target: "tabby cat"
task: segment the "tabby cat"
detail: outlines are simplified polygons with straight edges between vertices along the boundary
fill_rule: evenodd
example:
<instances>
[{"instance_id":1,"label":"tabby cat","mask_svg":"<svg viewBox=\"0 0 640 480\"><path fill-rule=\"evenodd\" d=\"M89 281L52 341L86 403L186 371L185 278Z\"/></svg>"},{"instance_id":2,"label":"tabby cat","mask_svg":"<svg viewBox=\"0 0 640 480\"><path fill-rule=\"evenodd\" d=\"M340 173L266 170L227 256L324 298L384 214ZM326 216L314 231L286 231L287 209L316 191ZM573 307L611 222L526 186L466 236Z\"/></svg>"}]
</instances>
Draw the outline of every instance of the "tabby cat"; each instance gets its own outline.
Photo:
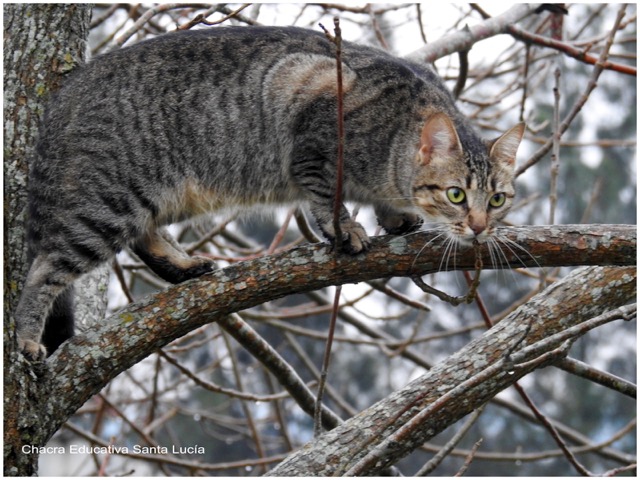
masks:
<instances>
[{"instance_id":1,"label":"tabby cat","mask_svg":"<svg viewBox=\"0 0 640 480\"><path fill-rule=\"evenodd\" d=\"M336 152L336 73L334 45L321 33L298 28L256 27L224 27L172 33L100 56L74 72L49 105L40 130L36 157L30 173L28 242L32 263L16 314L19 347L30 359L41 359L73 334L72 281L110 259L123 248L129 248L159 276L175 284L213 270L210 259L188 256L162 226L221 208L266 204L307 203L326 239L334 240L333 213ZM509 209L514 195L514 159L525 128L520 123L492 142L482 141L456 107L448 90L430 67L394 57L377 49L343 42L343 67L345 114L344 199L373 205L380 224L388 233L402 234L419 228L423 218L445 225L449 236L463 242L486 240ZM343 249L352 255L365 251L370 243L367 234L342 205L340 216Z\"/></svg>"}]
</instances>

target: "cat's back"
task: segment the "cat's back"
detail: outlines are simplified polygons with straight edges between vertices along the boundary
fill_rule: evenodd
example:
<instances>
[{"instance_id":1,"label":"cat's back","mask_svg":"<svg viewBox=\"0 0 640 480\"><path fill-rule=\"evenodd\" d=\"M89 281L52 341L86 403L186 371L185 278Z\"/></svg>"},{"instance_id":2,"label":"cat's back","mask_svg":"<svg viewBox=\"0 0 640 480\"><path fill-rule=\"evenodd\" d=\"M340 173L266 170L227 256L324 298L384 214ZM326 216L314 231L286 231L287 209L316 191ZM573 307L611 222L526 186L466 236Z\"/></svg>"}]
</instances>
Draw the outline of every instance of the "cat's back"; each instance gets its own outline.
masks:
<instances>
[{"instance_id":1,"label":"cat's back","mask_svg":"<svg viewBox=\"0 0 640 480\"><path fill-rule=\"evenodd\" d=\"M330 132L317 142L330 150L334 135L334 115L325 115L335 98L335 47L322 32L294 27L220 27L170 33L99 56L73 72L50 103L41 129L38 148L42 178L73 177L89 164L133 174L154 172L159 183L175 183L178 175L198 175L210 182L227 181L221 176L245 178L249 165L274 177L287 162L294 137L300 136L299 125L313 125L309 132L317 136ZM358 126L358 135L377 129L380 138L393 136L398 128L406 127L426 104L449 106L446 90L430 69L394 57L376 48L343 42L343 60L352 82L347 84L354 108L352 125ZM361 155L367 155L370 142L362 140L363 145ZM317 76L319 64L323 71Z\"/></svg>"},{"instance_id":2,"label":"cat's back","mask_svg":"<svg viewBox=\"0 0 640 480\"><path fill-rule=\"evenodd\" d=\"M191 89L207 89L236 86L240 88L262 83L264 79L261 75L286 56L298 54L319 55L335 59L335 48L322 32L296 27L220 27L169 33L100 55L74 71L52 103L58 108L87 101L98 101L106 95L120 96L144 94L149 97L177 92L187 96ZM361 73L362 79L381 82L401 79L410 75L426 76L435 81L436 77L430 69L411 64L378 49L349 42L343 42L343 61L353 70Z\"/></svg>"},{"instance_id":3,"label":"cat's back","mask_svg":"<svg viewBox=\"0 0 640 480\"><path fill-rule=\"evenodd\" d=\"M67 150L93 137L112 142L129 137L133 132L140 135L155 129L154 141L158 140L157 130L177 130L183 133L171 141L187 137L200 141L206 123L214 130L224 118L229 122L261 107L261 91L264 87L265 75L274 64L291 53L304 52L332 56L330 44L322 34L291 27L221 27L170 33L98 56L72 72L48 104L40 134L40 152L49 157L67 156ZM232 129L237 126L229 123L225 128Z\"/></svg>"},{"instance_id":4,"label":"cat's back","mask_svg":"<svg viewBox=\"0 0 640 480\"><path fill-rule=\"evenodd\" d=\"M235 77L266 68L284 55L293 52L304 52L330 55L330 45L322 34L305 29L290 27L221 27L168 33L124 48L99 55L73 72L62 88L57 103L72 100L72 96L95 93L120 87L133 91L136 86L148 89L161 88L187 81L187 85L226 79L230 85L229 76Z\"/></svg>"},{"instance_id":5,"label":"cat's back","mask_svg":"<svg viewBox=\"0 0 640 480\"><path fill-rule=\"evenodd\" d=\"M203 141L205 136L232 139L231 131L241 127L269 140L274 135L267 131L274 123L265 117L273 106L264 104L270 101L264 94L265 90L277 88L288 89L295 87L268 75L287 58L310 56L326 57L328 66L335 62L335 47L322 32L294 27L220 27L170 33L98 56L73 72L50 102L40 134L41 152L51 158L68 157L68 150L91 139L113 145L135 135L148 135L147 143L167 140L176 149L189 139L189 145ZM343 59L366 89L403 81L416 73L404 62L376 49L345 42ZM177 132L171 139L164 139L172 132Z\"/></svg>"}]
</instances>

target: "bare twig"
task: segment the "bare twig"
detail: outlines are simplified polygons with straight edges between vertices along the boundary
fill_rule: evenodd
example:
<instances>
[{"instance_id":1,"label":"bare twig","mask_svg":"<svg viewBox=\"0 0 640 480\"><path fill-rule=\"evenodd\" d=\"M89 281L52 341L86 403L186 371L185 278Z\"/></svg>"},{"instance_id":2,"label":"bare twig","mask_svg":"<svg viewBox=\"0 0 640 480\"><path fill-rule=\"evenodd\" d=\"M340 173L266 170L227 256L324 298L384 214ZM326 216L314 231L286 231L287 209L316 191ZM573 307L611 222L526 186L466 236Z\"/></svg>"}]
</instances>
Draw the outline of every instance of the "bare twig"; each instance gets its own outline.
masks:
<instances>
[{"instance_id":1,"label":"bare twig","mask_svg":"<svg viewBox=\"0 0 640 480\"><path fill-rule=\"evenodd\" d=\"M254 414L244 400L241 404L248 431L255 447L256 452L259 458L265 458L265 453L263 445L262 438L258 432L254 418ZM238 390L242 392L244 389L242 375L238 366L238 362L228 334L223 334L223 338L228 352L228 356L231 360L232 370L233 374ZM259 468L261 469L263 473L267 471L263 463Z\"/></svg>"},{"instance_id":2,"label":"bare twig","mask_svg":"<svg viewBox=\"0 0 640 480\"><path fill-rule=\"evenodd\" d=\"M476 442L474 444L468 455L465 460L464 464L462 466L455 475L455 477L459 477L464 475L468 469L468 468L475 457L476 453L480 446L483 441L482 437Z\"/></svg>"},{"instance_id":3,"label":"bare twig","mask_svg":"<svg viewBox=\"0 0 640 480\"><path fill-rule=\"evenodd\" d=\"M459 64L459 74L456 83L452 92L453 96L457 99L460 95L464 89L468 75L469 62L468 61L468 50L458 52Z\"/></svg>"},{"instance_id":4,"label":"bare twig","mask_svg":"<svg viewBox=\"0 0 640 480\"><path fill-rule=\"evenodd\" d=\"M523 400L536 416L540 422L549 432L569 461L574 467L579 474L586 476L594 476L577 459L568 447L554 426L542 412L538 409L530 398L519 384L515 384L514 387Z\"/></svg>"},{"instance_id":5,"label":"bare twig","mask_svg":"<svg viewBox=\"0 0 640 480\"><path fill-rule=\"evenodd\" d=\"M514 25L510 25L508 28L509 33L515 37L529 43L553 49L587 64L594 65L601 64L601 68L614 71L628 75L637 76L637 69L632 66L613 62L606 60L601 62L600 58L589 54L583 49L576 48L567 43L547 37L545 37L528 32Z\"/></svg>"},{"instance_id":6,"label":"bare twig","mask_svg":"<svg viewBox=\"0 0 640 480\"><path fill-rule=\"evenodd\" d=\"M558 196L557 191L557 181L559 172L560 154L560 139L561 135L560 128L560 97L561 73L559 65L555 66L554 73L555 84L553 89L554 95L553 125L552 148L550 174L549 213L549 224L553 225L555 222L555 214Z\"/></svg>"},{"instance_id":7,"label":"bare twig","mask_svg":"<svg viewBox=\"0 0 640 480\"><path fill-rule=\"evenodd\" d=\"M425 283L420 277L416 276L411 277L414 283L425 292L435 295L438 298L455 306L465 303L472 303L476 297L476 293L480 283L480 276L483 266L482 258L479 253L479 243L475 242L474 245L474 251L476 255L475 272L475 276L470 283L470 288L465 296L453 297Z\"/></svg>"},{"instance_id":8,"label":"bare twig","mask_svg":"<svg viewBox=\"0 0 640 480\"><path fill-rule=\"evenodd\" d=\"M414 476L425 476L432 472L442 461L445 457L449 455L464 437L469 430L476 422L484 410L484 405L473 412L465 422L464 424L433 458L417 471ZM476 450L475 445L471 452L469 453L468 458L472 457Z\"/></svg>"},{"instance_id":9,"label":"bare twig","mask_svg":"<svg viewBox=\"0 0 640 480\"><path fill-rule=\"evenodd\" d=\"M336 255L340 255L343 239L340 224L340 216L342 208L343 175L344 167L344 108L342 66L342 38L339 19L336 15L334 19L334 37L325 30L327 37L336 46L337 103L337 137L338 143L336 169L336 187L333 214L333 223L335 235L335 245ZM314 432L317 438L321 433L321 410L324 390L327 379L332 347L336 324L342 287L337 285L335 293L334 301L319 381L314 418Z\"/></svg>"},{"instance_id":10,"label":"bare twig","mask_svg":"<svg viewBox=\"0 0 640 480\"><path fill-rule=\"evenodd\" d=\"M232 11L219 20L214 21L210 21L206 20L207 17L217 11L220 11L220 6L216 6L209 9L205 12L197 15L189 22L179 27L178 26L178 30L184 30L189 29L196 25L201 23L205 25L210 26L218 25L227 21L233 18L237 18L239 13L253 4L244 4L235 10Z\"/></svg>"},{"instance_id":11,"label":"bare twig","mask_svg":"<svg viewBox=\"0 0 640 480\"><path fill-rule=\"evenodd\" d=\"M596 88L598 79L603 70L620 23L625 13L626 7L623 3L620 8L616 19L608 37L606 44L596 63L588 83L582 94L574 104L570 112L564 118L558 129L559 136L564 133L587 101L592 91ZM552 148L553 142L553 136L524 164L519 167L516 171L516 176L520 175L529 168L540 160Z\"/></svg>"},{"instance_id":12,"label":"bare twig","mask_svg":"<svg viewBox=\"0 0 640 480\"><path fill-rule=\"evenodd\" d=\"M334 296L334 302L330 320L320 376L316 398L316 403L314 415L314 432L316 437L322 433L322 423L321 419L322 409L322 403L324 391L327 379L333 341L338 314L340 297L342 289L342 287L337 285Z\"/></svg>"},{"instance_id":13,"label":"bare twig","mask_svg":"<svg viewBox=\"0 0 640 480\"><path fill-rule=\"evenodd\" d=\"M283 393L272 395L261 395L249 393L235 389L230 389L217 385L210 381L204 379L195 374L191 369L182 365L174 358L162 351L159 351L159 356L175 367L198 386L211 392L224 394L234 398L255 402L270 402L279 399L285 398L289 396L287 393Z\"/></svg>"}]
</instances>

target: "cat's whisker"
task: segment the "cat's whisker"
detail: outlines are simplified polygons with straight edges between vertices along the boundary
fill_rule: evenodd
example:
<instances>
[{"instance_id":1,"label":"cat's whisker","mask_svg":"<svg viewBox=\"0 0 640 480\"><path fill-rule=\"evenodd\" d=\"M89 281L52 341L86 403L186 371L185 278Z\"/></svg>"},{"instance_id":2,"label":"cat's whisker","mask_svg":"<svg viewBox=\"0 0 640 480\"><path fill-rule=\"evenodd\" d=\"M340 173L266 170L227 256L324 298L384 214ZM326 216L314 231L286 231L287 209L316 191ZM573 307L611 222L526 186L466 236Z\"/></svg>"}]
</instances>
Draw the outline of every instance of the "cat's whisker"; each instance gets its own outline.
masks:
<instances>
[{"instance_id":1,"label":"cat's whisker","mask_svg":"<svg viewBox=\"0 0 640 480\"><path fill-rule=\"evenodd\" d=\"M421 248L417 254L412 264L411 268L412 270L415 265L415 264L422 253L427 247L435 241L443 236L446 232L444 230L437 228L435 228L431 230L433 231L440 232L439 234L434 237ZM412 233L416 233L418 232L414 232ZM409 235L411 234L406 234Z\"/></svg>"},{"instance_id":2,"label":"cat's whisker","mask_svg":"<svg viewBox=\"0 0 640 480\"><path fill-rule=\"evenodd\" d=\"M511 269L507 258L500 246L496 237L490 237L489 240L488 246L491 253L492 260L495 268L503 270L505 266Z\"/></svg>"},{"instance_id":3,"label":"cat's whisker","mask_svg":"<svg viewBox=\"0 0 640 480\"><path fill-rule=\"evenodd\" d=\"M502 267L509 267L508 270L511 274L517 286L519 286L518 277L510 266L507 258L504 252L500 247L499 243L495 237L491 237L489 240L488 246L493 263L495 268L501 272L505 281L506 279L505 268L499 268ZM498 253L494 255L494 249Z\"/></svg>"},{"instance_id":4,"label":"cat's whisker","mask_svg":"<svg viewBox=\"0 0 640 480\"><path fill-rule=\"evenodd\" d=\"M455 248L457 244L457 240L453 236L449 236L445 245L439 268L439 272L443 271L442 267L444 261L444 271L448 271L449 260L453 250L455 256Z\"/></svg>"},{"instance_id":5,"label":"cat's whisker","mask_svg":"<svg viewBox=\"0 0 640 480\"><path fill-rule=\"evenodd\" d=\"M491 259L491 263L494 269L498 269L497 259L494 250L496 248L495 244L495 240L493 238L489 237L487 243L487 248Z\"/></svg>"},{"instance_id":6,"label":"cat's whisker","mask_svg":"<svg viewBox=\"0 0 640 480\"><path fill-rule=\"evenodd\" d=\"M503 260L504 260L503 265L508 266L512 269L512 267L510 267L510 263L504 251L500 245L502 245L512 253L520 263L525 264L522 260L517 254L509 245L509 244L504 241L504 239L496 236L494 240L496 243L495 245L500 253Z\"/></svg>"},{"instance_id":7,"label":"cat's whisker","mask_svg":"<svg viewBox=\"0 0 640 480\"><path fill-rule=\"evenodd\" d=\"M527 265L511 246L512 246L523 252L529 256L534 262L538 268L542 268L533 255L526 249L520 245L516 242L506 237L500 236L495 236L496 240L503 244L516 258L523 266L525 268L527 268Z\"/></svg>"},{"instance_id":8,"label":"cat's whisker","mask_svg":"<svg viewBox=\"0 0 640 480\"><path fill-rule=\"evenodd\" d=\"M498 287L498 282L499 276L501 273L504 277L504 273L502 273L498 266L498 258L496 255L495 251L494 251L496 247L494 243L495 241L493 238L489 237L486 243L487 247L491 260L491 264L493 269L497 271L494 276L495 282L496 287Z\"/></svg>"}]
</instances>

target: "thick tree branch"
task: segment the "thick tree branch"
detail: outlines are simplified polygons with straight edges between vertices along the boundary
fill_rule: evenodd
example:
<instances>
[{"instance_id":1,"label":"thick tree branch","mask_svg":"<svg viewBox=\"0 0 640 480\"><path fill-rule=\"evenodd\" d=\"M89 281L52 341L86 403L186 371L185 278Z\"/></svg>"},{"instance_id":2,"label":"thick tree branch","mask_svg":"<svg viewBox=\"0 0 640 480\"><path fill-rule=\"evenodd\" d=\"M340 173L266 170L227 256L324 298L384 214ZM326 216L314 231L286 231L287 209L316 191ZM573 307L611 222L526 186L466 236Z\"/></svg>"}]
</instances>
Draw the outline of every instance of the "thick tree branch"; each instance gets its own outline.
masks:
<instances>
[{"instance_id":1,"label":"thick tree branch","mask_svg":"<svg viewBox=\"0 0 640 480\"><path fill-rule=\"evenodd\" d=\"M168 343L194 329L228 315L290 294L315 290L328 286L390 277L423 275L445 269L473 269L475 262L473 248L459 248L455 255L446 262L441 261L442 246L434 241L434 234L423 232L403 237L374 237L371 251L357 256L338 256L325 244L306 245L278 254L239 263L151 296L129 306L106 321L103 326L72 338L49 359L46 368L50 399L45 411L50 412L51 434L72 413L117 375ZM516 227L498 229L497 237L505 239L502 254L493 256L503 260L505 265L495 267L606 265L634 265L636 256L636 226L592 225ZM485 245L481 250L484 266L492 267L492 256Z\"/></svg>"},{"instance_id":2,"label":"thick tree branch","mask_svg":"<svg viewBox=\"0 0 640 480\"><path fill-rule=\"evenodd\" d=\"M567 350L557 348L585 333L585 326L593 327L605 321L635 317L635 307L624 306L636 293L636 268L585 267L577 270L539 294L480 337L432 368L426 374L292 454L269 474L275 476L305 475L309 472L319 476L350 475L374 475L412 451L456 421L480 406L521 377L562 357ZM597 321L589 322L592 317L598 317Z\"/></svg>"}]
</instances>

